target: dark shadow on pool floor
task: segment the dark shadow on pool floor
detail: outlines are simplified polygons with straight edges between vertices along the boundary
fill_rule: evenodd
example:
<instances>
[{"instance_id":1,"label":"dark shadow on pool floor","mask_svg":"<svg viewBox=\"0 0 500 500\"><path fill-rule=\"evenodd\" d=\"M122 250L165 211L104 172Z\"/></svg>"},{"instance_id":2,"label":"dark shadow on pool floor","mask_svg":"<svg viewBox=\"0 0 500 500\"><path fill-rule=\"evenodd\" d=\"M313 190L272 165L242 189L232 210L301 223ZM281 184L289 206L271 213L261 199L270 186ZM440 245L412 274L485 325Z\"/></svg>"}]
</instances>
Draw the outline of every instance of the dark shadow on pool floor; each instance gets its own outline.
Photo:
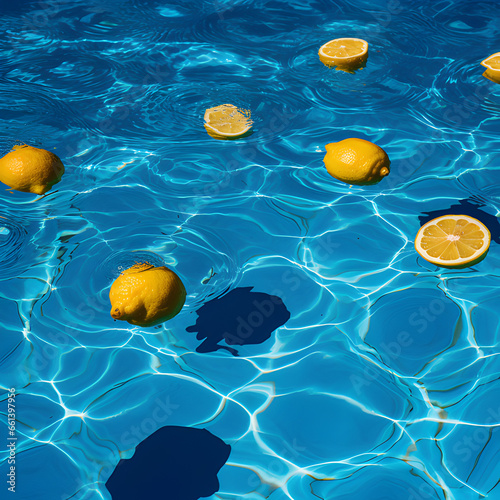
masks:
<instances>
[{"instance_id":1,"label":"dark shadow on pool floor","mask_svg":"<svg viewBox=\"0 0 500 500\"><path fill-rule=\"evenodd\" d=\"M197 339L204 341L197 347L196 352L213 352L219 349L226 349L237 357L238 353L236 349L218 344L223 340L229 345L238 345L259 344L269 339L274 330L286 323L290 317L290 313L279 297L259 292L252 292L253 287L240 287L232 290L223 296L210 300L197 310L198 317L196 324L187 328L187 332L197 332Z\"/></svg>"},{"instance_id":2,"label":"dark shadow on pool floor","mask_svg":"<svg viewBox=\"0 0 500 500\"><path fill-rule=\"evenodd\" d=\"M482 222L489 230L491 234L491 239L496 243L500 243L500 223L496 216L489 214L480 208L486 205L478 198L472 197L468 199L460 200L458 204L451 205L449 208L437 210L430 212L425 212L423 215L419 216L419 220L422 226L429 221L442 215L450 214L459 215L467 215L475 218Z\"/></svg>"},{"instance_id":3,"label":"dark shadow on pool floor","mask_svg":"<svg viewBox=\"0 0 500 500\"><path fill-rule=\"evenodd\" d=\"M205 429L199 429L175 426L167 426L158 430L138 445L131 459L121 460L108 480L106 486L113 500L197 500L202 497L211 496L220 489L217 474L230 455L231 447Z\"/></svg>"}]
</instances>

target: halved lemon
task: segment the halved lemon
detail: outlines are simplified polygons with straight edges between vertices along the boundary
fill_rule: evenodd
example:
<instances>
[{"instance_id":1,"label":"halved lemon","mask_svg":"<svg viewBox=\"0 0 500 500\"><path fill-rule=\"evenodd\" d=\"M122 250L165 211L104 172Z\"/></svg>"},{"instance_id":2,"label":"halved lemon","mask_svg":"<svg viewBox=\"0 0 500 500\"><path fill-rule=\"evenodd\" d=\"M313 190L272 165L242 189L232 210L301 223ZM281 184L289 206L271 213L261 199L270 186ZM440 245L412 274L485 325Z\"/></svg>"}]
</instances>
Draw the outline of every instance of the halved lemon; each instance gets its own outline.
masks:
<instances>
[{"instance_id":1,"label":"halved lemon","mask_svg":"<svg viewBox=\"0 0 500 500\"><path fill-rule=\"evenodd\" d=\"M337 66L337 69L349 72L364 67L368 57L368 43L364 40L356 38L339 38L330 41L321 46L318 53L320 59L326 66L333 67Z\"/></svg>"},{"instance_id":2,"label":"halved lemon","mask_svg":"<svg viewBox=\"0 0 500 500\"><path fill-rule=\"evenodd\" d=\"M481 62L481 65L488 69L482 75L485 77L496 83L500 83L500 52L496 52L498 53L493 54Z\"/></svg>"},{"instance_id":3,"label":"halved lemon","mask_svg":"<svg viewBox=\"0 0 500 500\"><path fill-rule=\"evenodd\" d=\"M240 109L236 106L231 104L223 104L206 110L204 117L205 123L204 125L209 135L217 139L234 139L243 137L251 132L252 124L250 117L250 110L246 110Z\"/></svg>"},{"instance_id":4,"label":"halved lemon","mask_svg":"<svg viewBox=\"0 0 500 500\"><path fill-rule=\"evenodd\" d=\"M458 268L471 266L481 261L486 255L489 248L491 237L490 232L484 224L475 218L465 215L445 215L434 219L423 225L418 232L415 241L415 247L417 251L423 258L432 263L442 267Z\"/></svg>"}]
</instances>

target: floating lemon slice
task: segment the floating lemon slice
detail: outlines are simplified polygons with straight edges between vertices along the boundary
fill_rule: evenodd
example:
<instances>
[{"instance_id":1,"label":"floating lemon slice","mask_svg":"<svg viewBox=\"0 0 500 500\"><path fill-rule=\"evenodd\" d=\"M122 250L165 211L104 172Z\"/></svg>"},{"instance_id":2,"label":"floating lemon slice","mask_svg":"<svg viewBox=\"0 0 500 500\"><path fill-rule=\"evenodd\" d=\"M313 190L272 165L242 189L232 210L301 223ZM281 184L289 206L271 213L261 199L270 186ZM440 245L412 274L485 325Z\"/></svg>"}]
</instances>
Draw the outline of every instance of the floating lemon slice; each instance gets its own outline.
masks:
<instances>
[{"instance_id":1,"label":"floating lemon slice","mask_svg":"<svg viewBox=\"0 0 500 500\"><path fill-rule=\"evenodd\" d=\"M481 65L487 68L483 75L483 76L496 83L500 83L500 52L497 52L481 62Z\"/></svg>"},{"instance_id":2,"label":"floating lemon slice","mask_svg":"<svg viewBox=\"0 0 500 500\"><path fill-rule=\"evenodd\" d=\"M415 241L415 247L417 251L423 258L432 263L442 267L458 268L471 266L481 261L486 255L489 248L491 236L487 227L477 219L466 215L444 215L428 222L421 227L417 234Z\"/></svg>"},{"instance_id":3,"label":"floating lemon slice","mask_svg":"<svg viewBox=\"0 0 500 500\"><path fill-rule=\"evenodd\" d=\"M339 38L326 43L319 48L319 58L326 66L333 67L337 66L337 70L352 72L365 66L368 56L368 43L364 40L356 38Z\"/></svg>"},{"instance_id":4,"label":"floating lemon slice","mask_svg":"<svg viewBox=\"0 0 500 500\"><path fill-rule=\"evenodd\" d=\"M249 110L243 110L231 104L223 104L206 110L204 117L205 123L204 125L209 135L217 139L234 139L243 137L251 132L252 124Z\"/></svg>"}]
</instances>

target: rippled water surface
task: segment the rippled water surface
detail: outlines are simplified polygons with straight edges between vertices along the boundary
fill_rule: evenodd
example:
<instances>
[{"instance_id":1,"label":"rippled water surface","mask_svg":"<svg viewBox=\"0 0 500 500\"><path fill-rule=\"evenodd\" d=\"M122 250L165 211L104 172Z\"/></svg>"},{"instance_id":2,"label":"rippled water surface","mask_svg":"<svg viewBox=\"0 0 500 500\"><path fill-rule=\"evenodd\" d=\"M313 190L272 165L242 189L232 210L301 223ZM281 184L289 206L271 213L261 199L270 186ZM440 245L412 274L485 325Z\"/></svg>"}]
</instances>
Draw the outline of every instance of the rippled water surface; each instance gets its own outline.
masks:
<instances>
[{"instance_id":1,"label":"rippled water surface","mask_svg":"<svg viewBox=\"0 0 500 500\"><path fill-rule=\"evenodd\" d=\"M111 499L105 484L121 458L131 458L137 445L162 426L204 428L232 448L218 475L219 489L210 499L329 500L500 499L500 370L498 321L500 108L500 86L482 77L481 60L500 49L500 4L495 1L365 1L197 0L178 2L135 0L65 0L2 2L0 49L1 155L20 142L54 151L67 166L63 180L44 196L0 190L0 346L2 499L7 490L6 389L16 389L16 498L26 500ZM141 328L111 319L108 289L123 268L142 260L176 269L189 294L181 314L157 328ZM493 234L489 255L475 267L459 270L440 269L417 256L412 243L421 224L442 213L469 214L483 221ZM350 186L330 178L323 165L324 145L350 137L362 137L383 147L391 159L391 175L375 186ZM254 134L239 141L216 141L203 128L204 110L228 102L252 111ZM327 69L317 57L319 45L342 36L361 37L371 44L367 67L354 75ZM169 492L167 483L162 490L171 500L191 500ZM265 321L261 331L247 325Z\"/></svg>"}]
</instances>

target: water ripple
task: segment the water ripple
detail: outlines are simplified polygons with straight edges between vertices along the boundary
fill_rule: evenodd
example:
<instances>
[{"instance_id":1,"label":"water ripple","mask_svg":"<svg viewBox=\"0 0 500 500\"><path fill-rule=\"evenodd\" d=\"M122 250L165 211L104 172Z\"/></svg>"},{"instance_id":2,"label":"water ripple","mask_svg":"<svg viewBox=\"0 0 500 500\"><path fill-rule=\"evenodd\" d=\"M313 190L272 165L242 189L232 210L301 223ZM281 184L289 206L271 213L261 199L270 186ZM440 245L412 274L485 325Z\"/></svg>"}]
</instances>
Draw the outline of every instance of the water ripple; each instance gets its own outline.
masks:
<instances>
[{"instance_id":1,"label":"water ripple","mask_svg":"<svg viewBox=\"0 0 500 500\"><path fill-rule=\"evenodd\" d=\"M16 264L22 259L28 243L28 232L26 228L26 221L18 220L8 217L0 216L0 266L3 276L15 276L20 270Z\"/></svg>"}]
</instances>

